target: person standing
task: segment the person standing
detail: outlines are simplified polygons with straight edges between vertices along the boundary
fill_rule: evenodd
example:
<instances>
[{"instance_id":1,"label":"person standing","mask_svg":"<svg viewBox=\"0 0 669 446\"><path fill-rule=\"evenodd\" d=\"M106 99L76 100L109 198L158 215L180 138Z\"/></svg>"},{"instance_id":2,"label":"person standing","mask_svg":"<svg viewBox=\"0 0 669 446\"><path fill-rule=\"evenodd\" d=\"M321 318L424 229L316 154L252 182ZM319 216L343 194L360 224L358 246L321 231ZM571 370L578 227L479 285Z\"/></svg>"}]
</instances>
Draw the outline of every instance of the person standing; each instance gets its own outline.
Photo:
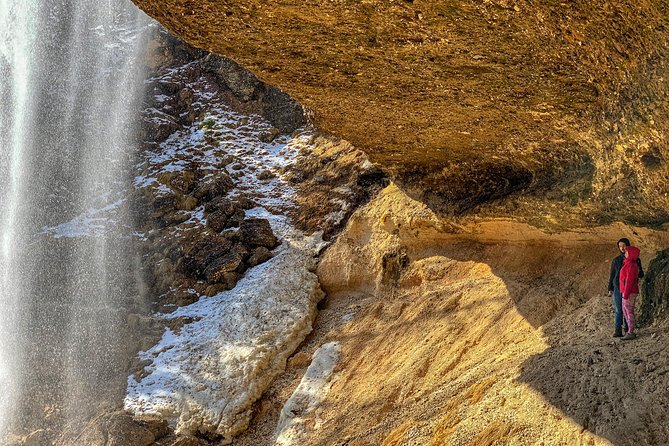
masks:
<instances>
[{"instance_id":1,"label":"person standing","mask_svg":"<svg viewBox=\"0 0 669 446\"><path fill-rule=\"evenodd\" d=\"M627 331L621 340L629 340L637 338L634 332L635 326L635 302L639 292L638 284L639 274L638 258L640 253L639 249L633 246L628 246L625 250L625 257L624 262L619 274L619 287L622 297L622 307L625 320L627 324Z\"/></svg>"},{"instance_id":2,"label":"person standing","mask_svg":"<svg viewBox=\"0 0 669 446\"><path fill-rule=\"evenodd\" d=\"M619 274L624 262L626 248L630 246L630 241L626 238L621 238L617 243L619 255L612 260L610 271L610 275L608 285L608 296L612 298L614 309L614 337L623 337L623 325L625 322L623 315L622 296L619 285ZM644 274L640 261L637 256L638 278L643 278Z\"/></svg>"}]
</instances>

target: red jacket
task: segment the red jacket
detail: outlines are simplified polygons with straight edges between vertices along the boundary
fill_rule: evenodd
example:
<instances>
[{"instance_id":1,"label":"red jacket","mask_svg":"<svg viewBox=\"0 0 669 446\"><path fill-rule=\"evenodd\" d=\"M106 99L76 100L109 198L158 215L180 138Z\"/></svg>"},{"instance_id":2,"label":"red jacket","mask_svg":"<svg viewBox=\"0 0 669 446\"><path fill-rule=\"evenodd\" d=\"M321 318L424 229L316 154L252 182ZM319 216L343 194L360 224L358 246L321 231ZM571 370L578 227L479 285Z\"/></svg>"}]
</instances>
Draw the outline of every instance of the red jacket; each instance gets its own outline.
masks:
<instances>
[{"instance_id":1,"label":"red jacket","mask_svg":"<svg viewBox=\"0 0 669 446\"><path fill-rule=\"evenodd\" d=\"M627 254L620 272L619 279L620 289L623 299L628 299L631 294L639 294L638 281L638 276L639 272L637 264L637 260L639 256L640 250L633 246L626 247Z\"/></svg>"}]
</instances>

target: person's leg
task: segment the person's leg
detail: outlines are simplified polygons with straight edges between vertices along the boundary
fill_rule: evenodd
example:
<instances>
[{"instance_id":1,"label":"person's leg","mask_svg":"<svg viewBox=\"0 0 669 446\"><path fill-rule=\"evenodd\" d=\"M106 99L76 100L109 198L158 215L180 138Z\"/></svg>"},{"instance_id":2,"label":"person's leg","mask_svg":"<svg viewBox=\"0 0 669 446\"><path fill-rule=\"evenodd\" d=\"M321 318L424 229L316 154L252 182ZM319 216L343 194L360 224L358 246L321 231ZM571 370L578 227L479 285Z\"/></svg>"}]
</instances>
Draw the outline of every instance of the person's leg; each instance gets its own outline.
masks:
<instances>
[{"instance_id":1,"label":"person's leg","mask_svg":"<svg viewBox=\"0 0 669 446\"><path fill-rule=\"evenodd\" d=\"M631 294L628 299L623 299L623 308L624 316L628 326L628 331L622 339L625 340L634 339L636 336L634 332L635 324L634 306L635 304L636 294Z\"/></svg>"},{"instance_id":2,"label":"person's leg","mask_svg":"<svg viewBox=\"0 0 669 446\"><path fill-rule=\"evenodd\" d=\"M612 299L614 307L614 323L615 331L614 336L622 336L623 317L622 300L622 294L618 289L614 289L612 296Z\"/></svg>"},{"instance_id":3,"label":"person's leg","mask_svg":"<svg viewBox=\"0 0 669 446\"><path fill-rule=\"evenodd\" d=\"M628 299L625 300L623 304L626 310L626 319L628 328L627 333L634 333L635 325L635 301L638 294L631 294Z\"/></svg>"}]
</instances>

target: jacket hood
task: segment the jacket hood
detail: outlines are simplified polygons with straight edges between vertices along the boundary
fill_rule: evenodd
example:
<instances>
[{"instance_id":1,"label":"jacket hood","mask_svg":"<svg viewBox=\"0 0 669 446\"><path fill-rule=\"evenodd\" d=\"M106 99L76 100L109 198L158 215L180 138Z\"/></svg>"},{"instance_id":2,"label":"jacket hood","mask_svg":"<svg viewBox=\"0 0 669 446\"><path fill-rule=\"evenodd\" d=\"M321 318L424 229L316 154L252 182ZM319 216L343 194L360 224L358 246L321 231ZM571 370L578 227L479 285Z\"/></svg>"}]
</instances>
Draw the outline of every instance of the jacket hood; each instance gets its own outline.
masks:
<instances>
[{"instance_id":1,"label":"jacket hood","mask_svg":"<svg viewBox=\"0 0 669 446\"><path fill-rule=\"evenodd\" d=\"M630 246L626 248L628 255L627 259L631 261L636 261L639 257L640 252L639 248L632 246Z\"/></svg>"}]
</instances>

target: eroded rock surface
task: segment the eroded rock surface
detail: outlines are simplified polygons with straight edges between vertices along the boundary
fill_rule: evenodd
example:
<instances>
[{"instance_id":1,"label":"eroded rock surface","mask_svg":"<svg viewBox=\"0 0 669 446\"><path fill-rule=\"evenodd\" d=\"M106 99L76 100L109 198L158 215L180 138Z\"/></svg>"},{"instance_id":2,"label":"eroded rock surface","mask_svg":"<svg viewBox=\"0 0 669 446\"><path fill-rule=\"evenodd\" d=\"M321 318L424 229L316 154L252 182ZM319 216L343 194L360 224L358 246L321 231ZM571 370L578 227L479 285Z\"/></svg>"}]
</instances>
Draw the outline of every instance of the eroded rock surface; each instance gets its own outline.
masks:
<instances>
[{"instance_id":1,"label":"eroded rock surface","mask_svg":"<svg viewBox=\"0 0 669 446\"><path fill-rule=\"evenodd\" d=\"M287 2L156 0L134 0L138 5L172 31L195 45L228 56L310 108L317 127L342 137L366 151L407 193L442 213L482 212L488 215L516 215L543 226L598 224L619 218L643 224L666 221L669 185L666 162L669 151L664 133L667 129L667 6L661 1L639 2L580 1L468 0L459 2L354 0ZM497 203L497 207L478 209L482 203Z\"/></svg>"}]
</instances>

